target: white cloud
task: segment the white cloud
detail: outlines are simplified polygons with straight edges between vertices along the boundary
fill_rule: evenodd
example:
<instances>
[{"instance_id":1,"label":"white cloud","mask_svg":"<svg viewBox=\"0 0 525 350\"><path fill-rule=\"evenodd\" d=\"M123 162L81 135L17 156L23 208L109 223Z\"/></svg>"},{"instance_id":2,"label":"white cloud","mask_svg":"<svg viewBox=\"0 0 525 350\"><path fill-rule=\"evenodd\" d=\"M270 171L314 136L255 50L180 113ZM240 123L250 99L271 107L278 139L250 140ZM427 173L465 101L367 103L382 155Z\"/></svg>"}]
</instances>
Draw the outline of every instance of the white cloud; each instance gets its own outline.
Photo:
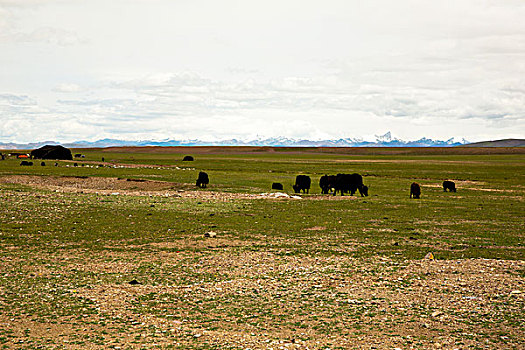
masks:
<instances>
[{"instance_id":1,"label":"white cloud","mask_svg":"<svg viewBox=\"0 0 525 350\"><path fill-rule=\"evenodd\" d=\"M76 84L66 83L61 83L52 90L56 92L69 93L75 93L80 92L82 91L82 87Z\"/></svg>"},{"instance_id":2,"label":"white cloud","mask_svg":"<svg viewBox=\"0 0 525 350\"><path fill-rule=\"evenodd\" d=\"M0 51L8 53L0 56L0 119L10 122L11 131L0 130L0 141L16 141L20 138L50 139L54 136L68 140L126 136L130 138L170 138L272 136L336 138L378 134L380 130L390 130L400 137L415 139L423 136L445 138L455 136L475 140L490 134L494 138L524 135L525 72L525 5L521 0L401 1L372 0L365 2L331 1L324 3L303 1L250 3L232 1L216 2L201 0L194 2L119 0L111 1L0 1Z\"/></svg>"},{"instance_id":3,"label":"white cloud","mask_svg":"<svg viewBox=\"0 0 525 350\"><path fill-rule=\"evenodd\" d=\"M33 99L28 96L24 95L4 94L0 94L0 106L9 107L16 107L33 106L37 104L36 100Z\"/></svg>"},{"instance_id":4,"label":"white cloud","mask_svg":"<svg viewBox=\"0 0 525 350\"><path fill-rule=\"evenodd\" d=\"M58 28L50 27L39 27L28 33L14 32L9 35L9 39L16 42L25 42L29 43L34 42L38 42L57 45L61 46L65 46L81 44L87 43L87 40L81 38L74 32Z\"/></svg>"}]
</instances>

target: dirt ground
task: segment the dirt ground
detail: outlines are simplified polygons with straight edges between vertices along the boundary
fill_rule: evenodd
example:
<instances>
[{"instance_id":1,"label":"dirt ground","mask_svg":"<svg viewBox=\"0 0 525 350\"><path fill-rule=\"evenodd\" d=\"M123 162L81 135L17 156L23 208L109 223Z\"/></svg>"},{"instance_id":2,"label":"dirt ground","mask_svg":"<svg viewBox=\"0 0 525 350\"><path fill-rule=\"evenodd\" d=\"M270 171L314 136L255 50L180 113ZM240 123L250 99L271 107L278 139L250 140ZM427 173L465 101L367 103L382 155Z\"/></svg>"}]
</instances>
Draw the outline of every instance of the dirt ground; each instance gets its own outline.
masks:
<instances>
[{"instance_id":1,"label":"dirt ground","mask_svg":"<svg viewBox=\"0 0 525 350\"><path fill-rule=\"evenodd\" d=\"M192 184L187 184L153 180L140 180L123 178L107 177L65 176L49 176L9 175L7 176L0 176L0 183L27 185L36 188L58 192L79 193L94 193L104 195L145 196L159 196L193 198L222 200L239 199L255 199L259 198L268 199L305 199L316 200L320 199L329 200L355 200L356 197L350 196L337 196L315 195L301 196L303 195L291 195L280 192L269 192L257 194L222 192L212 191L198 189Z\"/></svg>"}]
</instances>

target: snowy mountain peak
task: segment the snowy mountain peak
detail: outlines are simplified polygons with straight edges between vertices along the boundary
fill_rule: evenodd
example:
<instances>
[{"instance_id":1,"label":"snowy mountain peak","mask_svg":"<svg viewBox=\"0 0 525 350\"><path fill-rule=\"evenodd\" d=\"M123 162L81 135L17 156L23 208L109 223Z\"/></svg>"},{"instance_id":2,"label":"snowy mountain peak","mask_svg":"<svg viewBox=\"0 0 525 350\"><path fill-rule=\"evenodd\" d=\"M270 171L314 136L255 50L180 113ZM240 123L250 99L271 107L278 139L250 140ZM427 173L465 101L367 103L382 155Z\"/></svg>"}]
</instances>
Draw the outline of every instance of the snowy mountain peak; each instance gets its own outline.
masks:
<instances>
[{"instance_id":1,"label":"snowy mountain peak","mask_svg":"<svg viewBox=\"0 0 525 350\"><path fill-rule=\"evenodd\" d=\"M375 135L376 141L377 142L379 143L384 142L390 142L397 139L394 138L393 140L392 135L390 131L389 131L382 135Z\"/></svg>"},{"instance_id":2,"label":"snowy mountain peak","mask_svg":"<svg viewBox=\"0 0 525 350\"><path fill-rule=\"evenodd\" d=\"M282 137L283 136L268 138L259 137L249 140L231 139L217 140L213 141L196 139L178 140L171 139L134 141L113 139L104 139L91 142L87 141L79 141L68 143L63 143L64 146L73 148L106 147L143 146L263 146L286 147L448 147L462 145L469 143L467 140L456 141L454 137L444 141L431 139L424 137L418 140L412 141L406 141L393 137L390 131L383 135L375 135L376 141L366 141L361 138L348 138L317 140L301 139ZM0 143L0 148L7 149L24 149L37 148L47 143L45 142L37 142L28 144ZM61 144L58 142L51 142L54 144Z\"/></svg>"}]
</instances>

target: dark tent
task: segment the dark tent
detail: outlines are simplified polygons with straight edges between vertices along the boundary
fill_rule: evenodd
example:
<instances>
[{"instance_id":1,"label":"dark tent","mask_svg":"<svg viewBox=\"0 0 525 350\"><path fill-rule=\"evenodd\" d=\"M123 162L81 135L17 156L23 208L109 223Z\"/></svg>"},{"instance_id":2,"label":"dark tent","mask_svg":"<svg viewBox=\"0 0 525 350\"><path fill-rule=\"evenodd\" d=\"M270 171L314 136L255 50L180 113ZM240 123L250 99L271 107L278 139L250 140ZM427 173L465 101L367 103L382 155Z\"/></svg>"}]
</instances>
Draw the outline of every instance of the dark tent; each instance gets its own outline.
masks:
<instances>
[{"instance_id":1,"label":"dark tent","mask_svg":"<svg viewBox=\"0 0 525 350\"><path fill-rule=\"evenodd\" d=\"M30 156L35 159L50 159L69 160L73 160L72 154L70 150L62 146L58 145L46 145L42 147L32 151Z\"/></svg>"}]
</instances>

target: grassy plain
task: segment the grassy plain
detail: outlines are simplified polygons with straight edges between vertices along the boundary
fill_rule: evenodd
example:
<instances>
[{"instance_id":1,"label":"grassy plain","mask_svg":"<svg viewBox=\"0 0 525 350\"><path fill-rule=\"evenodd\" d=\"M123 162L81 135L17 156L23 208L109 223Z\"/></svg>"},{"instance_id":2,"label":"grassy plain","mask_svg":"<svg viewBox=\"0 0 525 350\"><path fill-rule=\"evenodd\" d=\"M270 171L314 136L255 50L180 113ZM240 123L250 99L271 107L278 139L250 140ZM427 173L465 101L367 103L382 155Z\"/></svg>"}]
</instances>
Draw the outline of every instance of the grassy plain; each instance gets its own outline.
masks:
<instances>
[{"instance_id":1,"label":"grassy plain","mask_svg":"<svg viewBox=\"0 0 525 350\"><path fill-rule=\"evenodd\" d=\"M46 161L47 166L21 167L15 158L0 162L0 348L89 349L108 348L247 349L451 348L525 348L525 267L524 244L525 153L517 149L400 149L384 150L256 148L115 148L72 150L86 157L72 162ZM369 197L321 195L317 184L321 174L360 172L371 191ZM297 173L312 176L312 191L300 199L269 197L271 182L281 182L289 194ZM203 190L193 186L200 170L210 175L210 186ZM421 200L409 199L409 185L415 181L423 187ZM457 193L444 193L440 185L445 178L456 181ZM185 154L195 155L195 162L181 162ZM436 260L422 259L431 251ZM215 232L217 237L205 237L206 232ZM129 285L134 278L141 284Z\"/></svg>"}]
</instances>

